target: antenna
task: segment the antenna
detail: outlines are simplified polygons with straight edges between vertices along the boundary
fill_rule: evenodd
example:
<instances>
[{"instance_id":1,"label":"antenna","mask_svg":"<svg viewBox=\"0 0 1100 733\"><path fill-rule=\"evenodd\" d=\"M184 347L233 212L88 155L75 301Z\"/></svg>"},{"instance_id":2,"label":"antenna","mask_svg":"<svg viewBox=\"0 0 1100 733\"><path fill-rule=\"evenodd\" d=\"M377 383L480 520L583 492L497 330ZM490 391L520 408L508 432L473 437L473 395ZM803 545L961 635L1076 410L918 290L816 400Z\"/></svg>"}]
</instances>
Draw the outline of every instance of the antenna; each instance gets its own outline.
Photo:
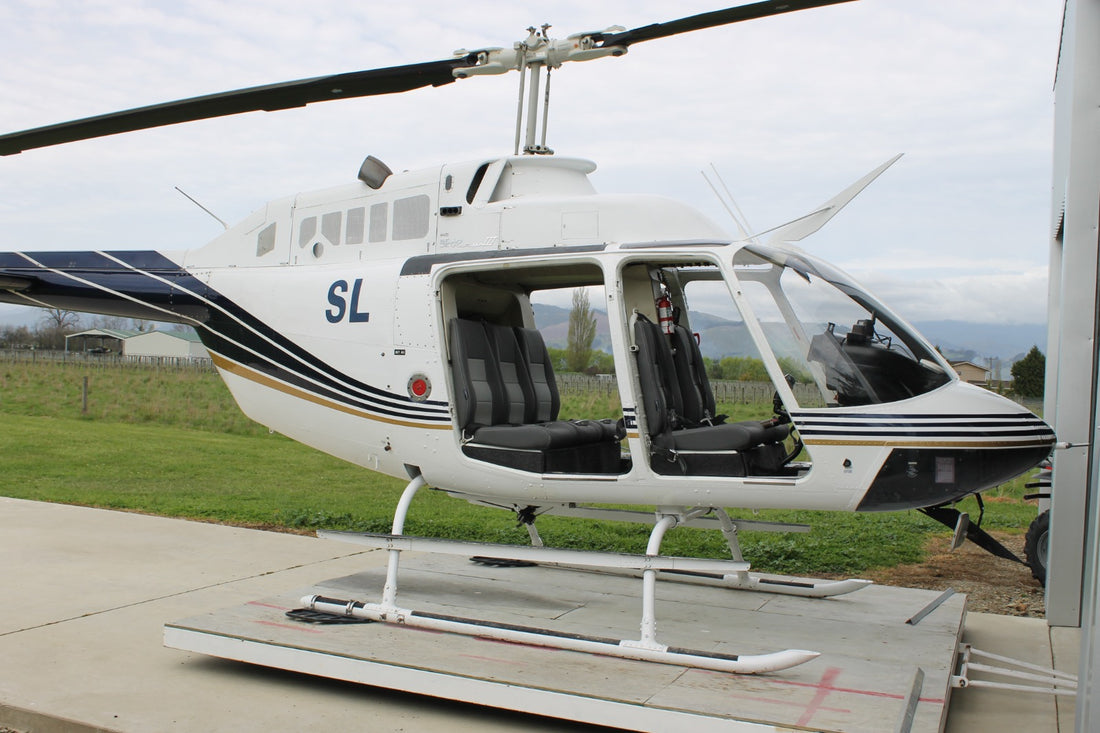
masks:
<instances>
[{"instance_id":1,"label":"antenna","mask_svg":"<svg viewBox=\"0 0 1100 733\"><path fill-rule=\"evenodd\" d=\"M721 194L704 169L700 172L737 227L742 239L755 241L754 235L749 234L749 226L746 218L727 187L714 165L711 162L710 166L716 178L722 185L725 195Z\"/></svg>"},{"instance_id":2,"label":"antenna","mask_svg":"<svg viewBox=\"0 0 1100 733\"><path fill-rule=\"evenodd\" d=\"M739 215L741 220L745 224L745 229L751 231L752 228L743 212L740 208L721 175L712 162L710 166L714 174L720 183L727 197Z\"/></svg>"},{"instance_id":3,"label":"antenna","mask_svg":"<svg viewBox=\"0 0 1100 733\"><path fill-rule=\"evenodd\" d=\"M177 191L197 206L203 211L216 220L222 225L225 230L229 230L229 225L224 220L219 217L177 186L173 186Z\"/></svg>"}]
</instances>

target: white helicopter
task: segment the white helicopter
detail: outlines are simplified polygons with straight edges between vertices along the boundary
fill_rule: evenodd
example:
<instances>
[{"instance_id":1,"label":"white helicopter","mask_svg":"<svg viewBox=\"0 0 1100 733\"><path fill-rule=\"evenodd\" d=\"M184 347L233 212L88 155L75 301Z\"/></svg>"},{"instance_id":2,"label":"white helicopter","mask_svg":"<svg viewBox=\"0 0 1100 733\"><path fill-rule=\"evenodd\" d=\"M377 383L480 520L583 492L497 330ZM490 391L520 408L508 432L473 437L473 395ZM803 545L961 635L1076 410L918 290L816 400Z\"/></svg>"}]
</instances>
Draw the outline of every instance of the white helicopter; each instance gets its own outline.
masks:
<instances>
[{"instance_id":1,"label":"white helicopter","mask_svg":"<svg viewBox=\"0 0 1100 733\"><path fill-rule=\"evenodd\" d=\"M240 90L109 114L0 136L0 154L245 111L286 109L320 101L399 92L487 74L521 73L514 154L396 174L373 156L364 160L356 183L272 201L201 248L180 252L0 252L0 301L193 325L244 413L275 431L365 468L409 480L388 535L323 534L390 550L387 580L380 603L305 598L317 610L545 645L736 672L780 670L816 656L801 650L737 657L671 649L656 639L654 591L657 573L742 588L820 597L852 592L867 581L804 582L751 574L741 555L736 532L755 523L730 518L727 508L862 511L920 509L989 547L991 539L948 505L1025 472L1048 456L1056 438L1044 421L1010 401L961 381L936 349L900 317L845 274L792 244L816 231L894 161L889 161L813 212L774 230L734 240L700 213L678 202L651 196L597 194L588 178L594 162L549 155L545 108L539 137L540 75L565 63L626 54L631 45L664 36L849 0L766 1L628 30L617 27L551 39L543 27L511 47L457 52L448 59ZM407 537L402 532L413 496L423 487L514 512L530 533L531 546L489 549L496 558L637 571L643 578L641 638L619 642L419 614L397 604L398 557L402 549L471 554L471 544ZM552 361L532 309L542 293L587 288L607 314L621 411L595 420L562 417ZM696 331L721 300L730 352L758 357L775 386L775 415L735 423L718 414ZM645 557L543 547L534 522L544 513L653 523ZM731 561L660 556L663 535L676 525L713 526L729 541ZM791 366L813 387L796 392ZM654 513L600 507L645 504Z\"/></svg>"}]
</instances>

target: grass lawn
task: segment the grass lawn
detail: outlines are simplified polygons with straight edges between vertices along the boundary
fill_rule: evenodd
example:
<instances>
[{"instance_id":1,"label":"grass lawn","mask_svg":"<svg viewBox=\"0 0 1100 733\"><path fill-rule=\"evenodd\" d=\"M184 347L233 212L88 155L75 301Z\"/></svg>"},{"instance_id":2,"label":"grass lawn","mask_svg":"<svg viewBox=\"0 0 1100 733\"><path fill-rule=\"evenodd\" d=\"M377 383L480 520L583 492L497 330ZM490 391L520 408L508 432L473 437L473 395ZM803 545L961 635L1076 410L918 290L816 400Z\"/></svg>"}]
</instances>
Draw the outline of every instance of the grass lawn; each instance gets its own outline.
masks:
<instances>
[{"instance_id":1,"label":"grass lawn","mask_svg":"<svg viewBox=\"0 0 1100 733\"><path fill-rule=\"evenodd\" d=\"M92 370L80 365L0 363L0 494L17 498L67 503L286 530L336 529L387 532L404 482L348 464L274 434L244 418L215 373L186 370L161 370L129 366ZM844 573L919 561L927 533L947 530L916 512L865 514L830 512L763 511L732 513L743 518L812 524L810 534L742 533L744 554L758 571L797 574ZM417 496L405 527L408 534L524 544L528 535L510 513L474 506L432 490ZM549 545L643 553L649 528L631 524L545 517L539 520L540 533ZM1023 532L1035 515L1034 505L1022 500L1024 478L987 493L986 527ZM661 549L666 554L724 558L729 555L719 532L678 528L668 535ZM721 410L737 418L756 412L768 413L769 405L727 405ZM602 407L588 398L569 401L571 418ZM89 413L81 412L81 384L90 375ZM972 498L959 507L978 515Z\"/></svg>"}]
</instances>

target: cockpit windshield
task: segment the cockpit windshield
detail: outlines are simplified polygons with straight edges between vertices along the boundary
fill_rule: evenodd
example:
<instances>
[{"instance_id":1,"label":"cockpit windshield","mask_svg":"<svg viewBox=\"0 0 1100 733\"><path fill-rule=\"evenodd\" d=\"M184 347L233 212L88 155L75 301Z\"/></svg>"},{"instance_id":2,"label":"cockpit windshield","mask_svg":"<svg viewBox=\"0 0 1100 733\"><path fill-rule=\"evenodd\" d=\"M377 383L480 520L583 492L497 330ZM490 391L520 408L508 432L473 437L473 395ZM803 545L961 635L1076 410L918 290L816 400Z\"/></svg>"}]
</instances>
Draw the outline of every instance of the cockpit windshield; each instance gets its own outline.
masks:
<instances>
[{"instance_id":1,"label":"cockpit windshield","mask_svg":"<svg viewBox=\"0 0 1100 733\"><path fill-rule=\"evenodd\" d=\"M921 395L946 384L952 379L949 365L921 336L840 270L802 252L756 244L746 246L735 255L735 270L745 296L758 321L783 323L787 328L763 328L775 355L795 360L812 375L827 406L849 406L891 402Z\"/></svg>"}]
</instances>

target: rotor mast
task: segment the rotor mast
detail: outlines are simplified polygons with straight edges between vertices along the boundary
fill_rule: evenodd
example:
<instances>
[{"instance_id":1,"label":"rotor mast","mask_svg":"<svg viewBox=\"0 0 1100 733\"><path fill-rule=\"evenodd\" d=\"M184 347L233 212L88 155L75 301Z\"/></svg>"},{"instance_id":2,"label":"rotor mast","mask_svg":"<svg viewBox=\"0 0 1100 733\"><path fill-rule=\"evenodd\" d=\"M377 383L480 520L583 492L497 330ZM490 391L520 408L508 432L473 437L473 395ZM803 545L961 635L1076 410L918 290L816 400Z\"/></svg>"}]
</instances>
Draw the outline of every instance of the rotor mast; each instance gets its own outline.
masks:
<instances>
[{"instance_id":1,"label":"rotor mast","mask_svg":"<svg viewBox=\"0 0 1100 733\"><path fill-rule=\"evenodd\" d=\"M456 69L452 72L456 78L463 79L471 76L503 74L514 70L519 72L520 80L517 104L514 154L537 155L553 154L553 150L546 146L550 92L550 72L568 61L583 61L610 56L621 56L627 52L627 45L600 45L606 35L624 31L620 25L601 30L572 34L562 41L548 37L549 24L543 24L541 28L529 27L527 39L514 43L512 49L492 48L471 51L461 49L454 52L455 58L476 58L475 65ZM542 121L541 136L536 143L539 125L540 78L543 68L546 72L546 85L542 100Z\"/></svg>"}]
</instances>

